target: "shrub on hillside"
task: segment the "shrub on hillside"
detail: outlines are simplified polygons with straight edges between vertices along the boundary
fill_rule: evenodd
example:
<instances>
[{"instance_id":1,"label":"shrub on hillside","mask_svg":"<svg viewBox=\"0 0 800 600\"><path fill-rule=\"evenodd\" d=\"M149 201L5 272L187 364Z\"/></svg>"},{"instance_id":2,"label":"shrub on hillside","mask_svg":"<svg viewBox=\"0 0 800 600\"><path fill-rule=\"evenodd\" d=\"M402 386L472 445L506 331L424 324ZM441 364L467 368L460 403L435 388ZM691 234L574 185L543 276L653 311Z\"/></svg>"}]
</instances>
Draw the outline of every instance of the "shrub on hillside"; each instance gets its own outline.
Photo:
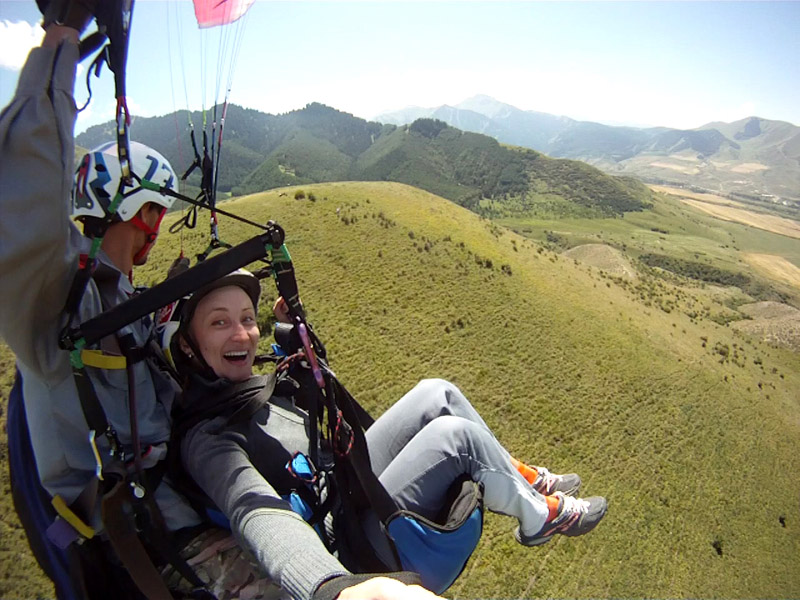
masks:
<instances>
[{"instance_id":1,"label":"shrub on hillside","mask_svg":"<svg viewBox=\"0 0 800 600\"><path fill-rule=\"evenodd\" d=\"M409 130L430 139L437 137L440 132L448 128L448 125L444 122L439 120L426 118L416 119L409 127Z\"/></svg>"},{"instance_id":2,"label":"shrub on hillside","mask_svg":"<svg viewBox=\"0 0 800 600\"><path fill-rule=\"evenodd\" d=\"M706 264L658 254L642 254L639 260L648 266L660 268L689 278L726 286L732 286L743 288L750 283L750 278L744 274L725 270Z\"/></svg>"}]
</instances>

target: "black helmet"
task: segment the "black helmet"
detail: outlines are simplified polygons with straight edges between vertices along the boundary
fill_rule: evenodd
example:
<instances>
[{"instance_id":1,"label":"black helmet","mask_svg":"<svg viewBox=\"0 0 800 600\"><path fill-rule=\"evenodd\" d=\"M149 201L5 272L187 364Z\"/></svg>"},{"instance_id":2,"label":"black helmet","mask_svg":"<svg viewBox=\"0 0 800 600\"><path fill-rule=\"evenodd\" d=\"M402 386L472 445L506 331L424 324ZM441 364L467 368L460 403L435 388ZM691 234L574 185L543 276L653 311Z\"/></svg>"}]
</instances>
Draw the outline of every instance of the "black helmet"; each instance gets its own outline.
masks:
<instances>
[{"instance_id":1,"label":"black helmet","mask_svg":"<svg viewBox=\"0 0 800 600\"><path fill-rule=\"evenodd\" d=\"M200 288L193 293L186 299L181 308L180 320L184 328L188 326L200 301L213 290L229 286L237 286L243 289L250 298L254 307L257 311L260 294L260 284L258 278L250 272L244 269L238 269Z\"/></svg>"}]
</instances>

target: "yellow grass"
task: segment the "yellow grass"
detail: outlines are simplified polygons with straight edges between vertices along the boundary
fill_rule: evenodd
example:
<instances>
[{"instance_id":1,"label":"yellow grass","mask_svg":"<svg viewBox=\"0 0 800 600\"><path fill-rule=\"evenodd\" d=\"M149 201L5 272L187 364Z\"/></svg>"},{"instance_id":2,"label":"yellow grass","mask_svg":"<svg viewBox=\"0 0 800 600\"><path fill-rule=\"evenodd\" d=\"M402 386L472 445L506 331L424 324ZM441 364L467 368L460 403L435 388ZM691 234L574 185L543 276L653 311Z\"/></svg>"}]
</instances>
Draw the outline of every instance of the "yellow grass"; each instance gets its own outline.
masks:
<instances>
[{"instance_id":1,"label":"yellow grass","mask_svg":"<svg viewBox=\"0 0 800 600\"><path fill-rule=\"evenodd\" d=\"M719 219L743 224L774 233L800 239L800 222L778 216L762 214L746 209L745 205L717 195L708 193L700 193L667 186L651 185L651 189L657 192L669 194L678 197L682 202Z\"/></svg>"},{"instance_id":2,"label":"yellow grass","mask_svg":"<svg viewBox=\"0 0 800 600\"><path fill-rule=\"evenodd\" d=\"M637 276L636 270L631 265L629 260L617 249L605 244L585 244L570 249L564 252L563 255L588 265L598 268L611 274L635 279Z\"/></svg>"},{"instance_id":3,"label":"yellow grass","mask_svg":"<svg viewBox=\"0 0 800 600\"><path fill-rule=\"evenodd\" d=\"M751 173L769 169L769 167L765 165L758 163L743 163L735 166L730 169L731 172L742 173Z\"/></svg>"},{"instance_id":4,"label":"yellow grass","mask_svg":"<svg viewBox=\"0 0 800 600\"><path fill-rule=\"evenodd\" d=\"M650 166L655 167L665 168L677 171L682 173L689 174L693 175L699 173L699 169L696 167L688 167L680 165L658 161L650 163Z\"/></svg>"},{"instance_id":5,"label":"yellow grass","mask_svg":"<svg viewBox=\"0 0 800 600\"><path fill-rule=\"evenodd\" d=\"M682 198L681 201L701 211L723 220L736 222L779 234L800 239L800 223L786 218L771 215L767 215L729 206L723 206L700 201Z\"/></svg>"},{"instance_id":6,"label":"yellow grass","mask_svg":"<svg viewBox=\"0 0 800 600\"><path fill-rule=\"evenodd\" d=\"M694 192L687 190L668 186L656 185L651 185L648 187L657 192L664 193L683 198L699 200L707 203L746 208L744 204L740 203L718 195L707 193Z\"/></svg>"},{"instance_id":7,"label":"yellow grass","mask_svg":"<svg viewBox=\"0 0 800 600\"><path fill-rule=\"evenodd\" d=\"M226 209L259 222L272 218L285 227L304 302L342 382L377 416L421 377L439 376L457 381L514 456L582 474L586 495L605 495L612 506L603 524L590 535L574 539L561 536L537 550L524 548L513 540L514 520L489 514L481 544L448 598L635 597L795 598L800 587L800 523L797 518L797 474L800 470L800 407L796 391L800 388L797 355L763 344L699 315L722 307L696 290L684 290L651 278L632 281L587 268L431 194L393 183L341 183L304 186L317 200L295 201L293 187L224 203ZM25 587L35 569L10 506L2 419L0 415L0 598L49 597L52 592ZM180 238L165 235L136 277L139 284L161 281L166 267L179 253ZM206 228L184 231L185 254L190 256L206 247ZM231 244L251 237L253 230L224 219L220 234ZM0 397L10 384L11 359L0 350L0 367L6 364L6 388L0 377ZM264 283L264 308L275 298L275 287ZM163 224L166 231L177 215L169 215Z\"/></svg>"},{"instance_id":8,"label":"yellow grass","mask_svg":"<svg viewBox=\"0 0 800 600\"><path fill-rule=\"evenodd\" d=\"M743 258L751 265L758 270L763 272L772 279L786 283L796 288L800 289L800 268L799 268L781 256L766 254L746 253ZM796 235L793 237L800 237Z\"/></svg>"}]
</instances>

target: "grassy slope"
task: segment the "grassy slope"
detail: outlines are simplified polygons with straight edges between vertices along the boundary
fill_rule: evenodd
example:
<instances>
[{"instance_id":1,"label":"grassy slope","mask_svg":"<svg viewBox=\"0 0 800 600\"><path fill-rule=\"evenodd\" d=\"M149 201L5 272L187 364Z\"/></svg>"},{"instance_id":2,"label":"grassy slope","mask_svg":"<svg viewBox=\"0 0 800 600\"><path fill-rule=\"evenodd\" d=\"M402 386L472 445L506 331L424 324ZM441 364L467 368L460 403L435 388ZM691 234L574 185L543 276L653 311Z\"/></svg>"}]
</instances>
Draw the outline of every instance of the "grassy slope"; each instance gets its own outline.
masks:
<instances>
[{"instance_id":1,"label":"grassy slope","mask_svg":"<svg viewBox=\"0 0 800 600\"><path fill-rule=\"evenodd\" d=\"M760 277L742 258L742 253L760 253L777 255L800 267L800 241L795 239L744 225L720 220L689 207L669 195L655 194L653 209L625 214L624 218L596 219L563 218L559 219L524 218L504 218L496 221L531 238L539 240L545 239L545 230L553 231L567 239L570 245L603 242L625 248L633 256L648 253L664 254L683 259L707 263L728 270L741 272L756 278ZM774 286L800 303L800 292L773 282Z\"/></svg>"},{"instance_id":2,"label":"grassy slope","mask_svg":"<svg viewBox=\"0 0 800 600\"><path fill-rule=\"evenodd\" d=\"M397 183L341 183L304 186L318 201L295 201L292 190L278 190L228 203L225 207L260 221L272 218L285 227L303 298L340 378L367 407L379 413L422 377L446 377L461 386L512 453L523 459L582 474L585 494L607 495L611 511L596 532L581 539L558 538L540 549L524 549L513 542L511 519L490 515L479 549L448 596L461 598L574 597L788 597L800 590L800 525L795 474L800 471L800 408L796 394L800 381L797 356L755 343L711 322L647 308L600 275L435 196ZM155 280L178 251L176 235L161 241L140 281ZM221 226L221 237L235 243L253 233L226 220ZM742 361L720 363L713 347L718 342L736 346ZM205 231L185 235L186 252L203 250ZM15 580L4 592L19 590ZM275 292L267 285L267 303Z\"/></svg>"}]
</instances>

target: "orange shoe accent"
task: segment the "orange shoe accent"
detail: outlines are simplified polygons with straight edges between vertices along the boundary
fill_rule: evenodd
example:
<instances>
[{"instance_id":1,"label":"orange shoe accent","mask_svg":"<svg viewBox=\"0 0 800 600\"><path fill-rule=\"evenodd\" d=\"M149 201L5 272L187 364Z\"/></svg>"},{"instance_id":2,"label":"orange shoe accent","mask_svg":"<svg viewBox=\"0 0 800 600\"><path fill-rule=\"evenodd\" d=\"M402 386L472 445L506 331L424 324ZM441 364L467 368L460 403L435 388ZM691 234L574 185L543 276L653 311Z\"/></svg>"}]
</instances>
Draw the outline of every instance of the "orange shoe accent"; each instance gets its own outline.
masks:
<instances>
[{"instance_id":1,"label":"orange shoe accent","mask_svg":"<svg viewBox=\"0 0 800 600\"><path fill-rule=\"evenodd\" d=\"M511 458L512 464L529 483L533 485L536 480L538 476L538 472L536 469L525 464L512 457Z\"/></svg>"},{"instance_id":2,"label":"orange shoe accent","mask_svg":"<svg viewBox=\"0 0 800 600\"><path fill-rule=\"evenodd\" d=\"M556 496L545 496L545 500L546 500L549 511L547 522L554 520L558 516L559 510L560 498Z\"/></svg>"}]
</instances>

